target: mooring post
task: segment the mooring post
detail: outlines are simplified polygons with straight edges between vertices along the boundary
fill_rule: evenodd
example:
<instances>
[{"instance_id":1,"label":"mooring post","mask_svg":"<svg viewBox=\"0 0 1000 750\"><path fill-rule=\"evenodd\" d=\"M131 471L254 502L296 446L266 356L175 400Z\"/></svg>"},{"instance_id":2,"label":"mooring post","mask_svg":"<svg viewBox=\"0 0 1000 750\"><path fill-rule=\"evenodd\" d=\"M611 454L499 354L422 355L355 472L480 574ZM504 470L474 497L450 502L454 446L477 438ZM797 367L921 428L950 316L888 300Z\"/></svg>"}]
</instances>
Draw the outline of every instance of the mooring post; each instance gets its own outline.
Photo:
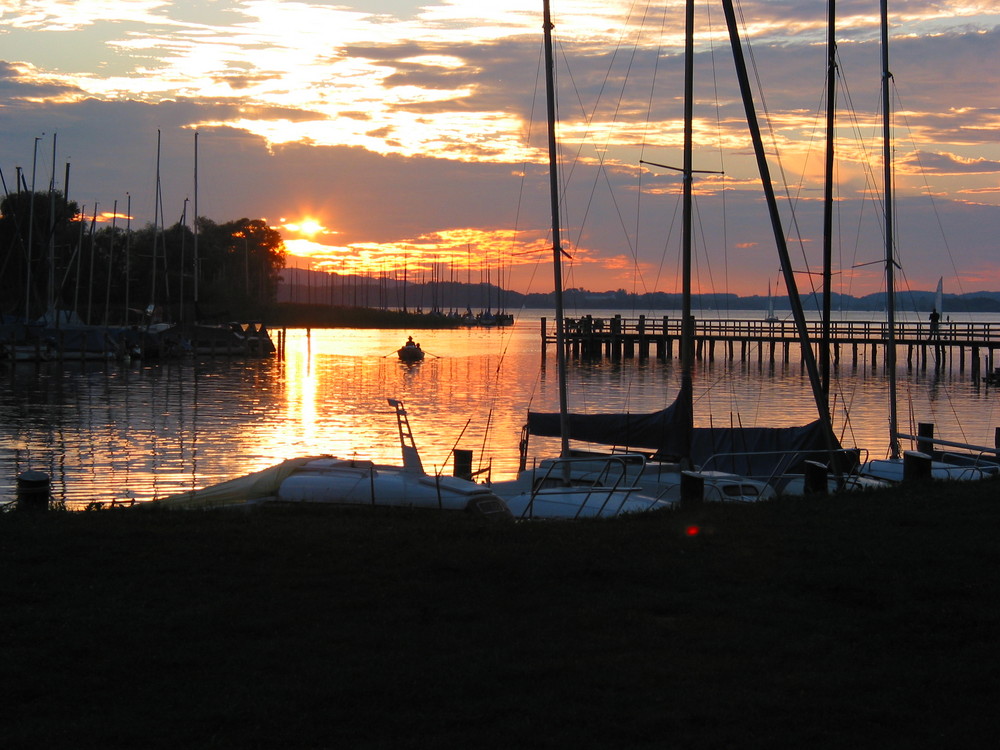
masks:
<instances>
[{"instance_id":1,"label":"mooring post","mask_svg":"<svg viewBox=\"0 0 1000 750\"><path fill-rule=\"evenodd\" d=\"M471 481L472 477L473 454L472 450L455 448L453 452L453 475L459 478Z\"/></svg>"},{"instance_id":2,"label":"mooring post","mask_svg":"<svg viewBox=\"0 0 1000 750\"><path fill-rule=\"evenodd\" d=\"M824 495L828 494L828 471L826 465L820 462L808 460L804 462L804 493L807 495Z\"/></svg>"},{"instance_id":3,"label":"mooring post","mask_svg":"<svg viewBox=\"0 0 1000 750\"><path fill-rule=\"evenodd\" d=\"M928 481L932 478L931 465L932 459L930 455L917 451L904 451L903 456L903 481L907 483Z\"/></svg>"},{"instance_id":4,"label":"mooring post","mask_svg":"<svg viewBox=\"0 0 1000 750\"><path fill-rule=\"evenodd\" d=\"M934 452L934 423L918 423L918 429L917 450L923 453L933 456Z\"/></svg>"},{"instance_id":5,"label":"mooring post","mask_svg":"<svg viewBox=\"0 0 1000 750\"><path fill-rule=\"evenodd\" d=\"M698 505L703 502L704 494L704 478L700 475L694 472L686 471L682 471L680 482L680 496L681 504L685 506Z\"/></svg>"},{"instance_id":6,"label":"mooring post","mask_svg":"<svg viewBox=\"0 0 1000 750\"><path fill-rule=\"evenodd\" d=\"M17 503L16 507L19 511L36 512L44 512L48 510L50 495L50 480L48 474L34 470L28 470L19 475L16 481Z\"/></svg>"}]
</instances>

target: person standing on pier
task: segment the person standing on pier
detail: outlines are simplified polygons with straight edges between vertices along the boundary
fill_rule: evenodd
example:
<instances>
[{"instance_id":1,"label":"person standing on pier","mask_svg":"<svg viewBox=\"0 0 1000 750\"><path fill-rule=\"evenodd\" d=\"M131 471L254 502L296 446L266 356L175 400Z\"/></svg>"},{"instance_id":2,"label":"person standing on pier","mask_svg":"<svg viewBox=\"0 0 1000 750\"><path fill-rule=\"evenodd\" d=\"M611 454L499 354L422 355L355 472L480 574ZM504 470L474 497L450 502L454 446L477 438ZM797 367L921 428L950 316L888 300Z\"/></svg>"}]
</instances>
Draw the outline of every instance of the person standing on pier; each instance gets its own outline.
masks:
<instances>
[{"instance_id":1,"label":"person standing on pier","mask_svg":"<svg viewBox=\"0 0 1000 750\"><path fill-rule=\"evenodd\" d=\"M930 338L934 339L938 338L940 315L935 306L929 316L930 326Z\"/></svg>"}]
</instances>

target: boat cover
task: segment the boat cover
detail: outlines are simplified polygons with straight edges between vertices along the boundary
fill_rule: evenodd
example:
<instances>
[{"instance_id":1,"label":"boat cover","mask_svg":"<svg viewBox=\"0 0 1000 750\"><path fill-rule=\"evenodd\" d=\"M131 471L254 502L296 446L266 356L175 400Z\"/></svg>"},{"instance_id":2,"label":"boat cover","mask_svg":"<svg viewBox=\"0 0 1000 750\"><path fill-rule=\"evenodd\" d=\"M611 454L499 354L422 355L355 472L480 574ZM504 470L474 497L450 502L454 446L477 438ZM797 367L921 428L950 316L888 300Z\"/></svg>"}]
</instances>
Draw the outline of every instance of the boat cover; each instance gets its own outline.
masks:
<instances>
[{"instance_id":1,"label":"boat cover","mask_svg":"<svg viewBox=\"0 0 1000 750\"><path fill-rule=\"evenodd\" d=\"M567 414L569 439L614 446L655 450L663 459L686 456L690 440L689 431L692 419L689 412L691 400L679 397L675 402L663 410L646 414L620 413L594 414ZM560 414L528 411L527 432L532 435L551 437L560 437Z\"/></svg>"},{"instance_id":2,"label":"boat cover","mask_svg":"<svg viewBox=\"0 0 1000 750\"><path fill-rule=\"evenodd\" d=\"M327 456L311 456L289 459L279 464L257 472L218 484L199 489L176 494L156 500L157 504L174 508L208 508L242 504L250 501L277 496L280 484L297 470L308 463Z\"/></svg>"},{"instance_id":3,"label":"boat cover","mask_svg":"<svg viewBox=\"0 0 1000 750\"><path fill-rule=\"evenodd\" d=\"M657 460L680 460L686 458L694 465L707 470L720 471L755 477L770 477L793 471L805 460L817 460L828 464L831 452L843 450L837 438L827 431L820 419L805 425L788 427L690 428L690 419L684 419L684 401L680 398L669 407L653 413L569 414L568 419L569 439L624 448L653 450ZM527 432L533 436L560 437L559 413L528 412Z\"/></svg>"}]
</instances>

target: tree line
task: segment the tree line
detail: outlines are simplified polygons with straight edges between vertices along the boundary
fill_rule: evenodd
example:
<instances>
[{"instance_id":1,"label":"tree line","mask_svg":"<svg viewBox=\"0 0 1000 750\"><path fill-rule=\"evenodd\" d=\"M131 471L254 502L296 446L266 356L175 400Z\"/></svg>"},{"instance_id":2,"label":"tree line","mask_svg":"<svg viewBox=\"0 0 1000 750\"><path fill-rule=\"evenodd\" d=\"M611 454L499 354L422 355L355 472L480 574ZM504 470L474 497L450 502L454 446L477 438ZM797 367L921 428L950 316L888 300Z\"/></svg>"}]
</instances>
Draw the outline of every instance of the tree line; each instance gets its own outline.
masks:
<instances>
[{"instance_id":1,"label":"tree line","mask_svg":"<svg viewBox=\"0 0 1000 750\"><path fill-rule=\"evenodd\" d=\"M5 316L35 320L54 311L72 311L88 324L123 324L161 320L181 321L202 320L216 316L240 316L275 301L280 273L285 266L285 249L280 233L261 220L243 218L219 224L199 215L190 227L183 219L169 228L150 224L136 230L129 226L126 218L118 217L109 224L83 214L78 204L57 191L41 193L24 190L9 194L0 201L0 310Z\"/></svg>"}]
</instances>

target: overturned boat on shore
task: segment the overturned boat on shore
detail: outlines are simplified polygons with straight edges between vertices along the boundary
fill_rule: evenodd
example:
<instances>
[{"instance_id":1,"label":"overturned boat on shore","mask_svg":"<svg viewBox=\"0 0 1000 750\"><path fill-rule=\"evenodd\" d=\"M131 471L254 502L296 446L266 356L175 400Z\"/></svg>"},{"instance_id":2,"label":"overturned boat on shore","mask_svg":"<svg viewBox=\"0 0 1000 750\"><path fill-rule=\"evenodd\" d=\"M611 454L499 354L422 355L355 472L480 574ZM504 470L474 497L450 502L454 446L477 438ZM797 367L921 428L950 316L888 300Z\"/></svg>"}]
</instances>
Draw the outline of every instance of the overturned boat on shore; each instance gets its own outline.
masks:
<instances>
[{"instance_id":1,"label":"overturned boat on shore","mask_svg":"<svg viewBox=\"0 0 1000 750\"><path fill-rule=\"evenodd\" d=\"M512 516L505 502L486 486L453 476L428 475L424 470L414 443L402 402L390 398L389 403L395 408L403 456L402 466L355 459L343 459L327 455L292 458L264 470L205 488L177 494L154 501L156 505L172 508L200 508L241 507L265 504L304 504L364 507L401 507L445 511L461 511L493 519L508 519Z\"/></svg>"}]
</instances>

